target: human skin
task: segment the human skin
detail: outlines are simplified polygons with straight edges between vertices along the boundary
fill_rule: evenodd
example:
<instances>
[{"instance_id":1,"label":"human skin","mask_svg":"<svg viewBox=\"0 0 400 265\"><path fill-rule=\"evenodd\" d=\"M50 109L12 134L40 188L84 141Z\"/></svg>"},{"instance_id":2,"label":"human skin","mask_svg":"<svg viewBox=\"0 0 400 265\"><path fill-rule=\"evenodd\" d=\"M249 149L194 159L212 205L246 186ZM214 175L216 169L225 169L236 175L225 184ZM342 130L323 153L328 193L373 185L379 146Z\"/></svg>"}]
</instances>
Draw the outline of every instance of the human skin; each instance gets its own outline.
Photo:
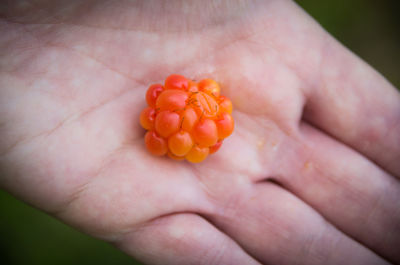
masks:
<instances>
[{"instance_id":1,"label":"human skin","mask_svg":"<svg viewBox=\"0 0 400 265\"><path fill-rule=\"evenodd\" d=\"M400 264L400 162L400 95L388 81L336 41L292 1L274 0L253 2L215 1L42 1L10 1L0 3L0 187L22 200L56 217L79 230L106 241L147 264ZM218 152L198 165L150 155L144 147L144 131L139 124L139 113L146 106L145 93L149 84L163 81L171 73L182 74L192 79L212 78L221 83L222 94L229 97L234 105L235 130Z\"/></svg>"}]
</instances>

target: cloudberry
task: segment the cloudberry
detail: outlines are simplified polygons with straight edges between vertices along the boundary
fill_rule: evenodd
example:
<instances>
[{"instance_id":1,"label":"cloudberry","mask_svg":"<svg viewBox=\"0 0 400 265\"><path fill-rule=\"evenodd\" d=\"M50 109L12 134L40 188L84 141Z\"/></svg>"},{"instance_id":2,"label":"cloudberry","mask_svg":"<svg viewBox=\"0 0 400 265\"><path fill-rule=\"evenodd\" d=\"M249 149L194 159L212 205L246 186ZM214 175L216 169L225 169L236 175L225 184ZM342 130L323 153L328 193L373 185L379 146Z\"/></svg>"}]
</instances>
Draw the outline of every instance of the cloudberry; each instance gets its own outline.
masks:
<instances>
[{"instance_id":1,"label":"cloudberry","mask_svg":"<svg viewBox=\"0 0 400 265\"><path fill-rule=\"evenodd\" d=\"M227 98L223 96L220 96L219 101L219 108L221 112L225 112L229 114L233 113L232 112L233 107L232 106L232 102Z\"/></svg>"},{"instance_id":2,"label":"cloudberry","mask_svg":"<svg viewBox=\"0 0 400 265\"><path fill-rule=\"evenodd\" d=\"M165 138L167 138L179 130L180 124L180 117L178 113L170 111L162 111L156 115L155 124L155 128L157 133L161 136Z\"/></svg>"},{"instance_id":3,"label":"cloudberry","mask_svg":"<svg viewBox=\"0 0 400 265\"><path fill-rule=\"evenodd\" d=\"M217 82L211 79L204 79L200 81L198 85L200 91L202 91L213 96L217 98L220 96L220 87Z\"/></svg>"},{"instance_id":4,"label":"cloudberry","mask_svg":"<svg viewBox=\"0 0 400 265\"><path fill-rule=\"evenodd\" d=\"M194 109L190 107L186 107L186 109L182 112L181 117L181 129L182 129L188 132L191 132L193 128L196 124L198 122L199 118L197 114Z\"/></svg>"},{"instance_id":5,"label":"cloudberry","mask_svg":"<svg viewBox=\"0 0 400 265\"><path fill-rule=\"evenodd\" d=\"M222 146L223 140L219 140L215 145L209 147L209 154L212 154L218 151L221 146Z\"/></svg>"},{"instance_id":6,"label":"cloudberry","mask_svg":"<svg viewBox=\"0 0 400 265\"><path fill-rule=\"evenodd\" d=\"M185 159L189 161L189 162L196 163L202 162L208 155L209 153L209 148L205 147L194 146L185 157Z\"/></svg>"},{"instance_id":7,"label":"cloudberry","mask_svg":"<svg viewBox=\"0 0 400 265\"><path fill-rule=\"evenodd\" d=\"M160 110L169 110L173 111L182 110L185 108L188 97L188 93L184 91L180 90L166 90L161 93L158 97L156 101L156 108Z\"/></svg>"},{"instance_id":8,"label":"cloudberry","mask_svg":"<svg viewBox=\"0 0 400 265\"><path fill-rule=\"evenodd\" d=\"M177 89L186 91L188 88L189 84L189 80L184 77L185 76L175 74L171 74L173 75L168 76L165 81L165 89Z\"/></svg>"},{"instance_id":9,"label":"cloudberry","mask_svg":"<svg viewBox=\"0 0 400 265\"><path fill-rule=\"evenodd\" d=\"M166 154L168 150L167 143L165 139L157 135L156 132L152 131L148 131L145 136L145 143L148 150L153 154L159 156L164 155Z\"/></svg>"},{"instance_id":10,"label":"cloudberry","mask_svg":"<svg viewBox=\"0 0 400 265\"><path fill-rule=\"evenodd\" d=\"M140 123L143 128L147 130L152 130L154 129L154 125L156 113L155 109L150 107L147 107L141 112L140 117Z\"/></svg>"},{"instance_id":11,"label":"cloudberry","mask_svg":"<svg viewBox=\"0 0 400 265\"><path fill-rule=\"evenodd\" d=\"M193 146L193 141L191 136L190 133L184 131L180 131L169 137L168 141L168 145L169 149L174 155L179 156L183 156L185 155L190 151Z\"/></svg>"},{"instance_id":12,"label":"cloudberry","mask_svg":"<svg viewBox=\"0 0 400 265\"><path fill-rule=\"evenodd\" d=\"M215 122L214 121L207 118L202 120L197 123L193 130L192 134L196 143L197 144L204 147L209 147L216 144L218 140L218 130Z\"/></svg>"},{"instance_id":13,"label":"cloudberry","mask_svg":"<svg viewBox=\"0 0 400 265\"><path fill-rule=\"evenodd\" d=\"M233 133L234 125L234 121L231 115L232 111L232 102L226 97L220 95L221 91L219 84L215 81L211 79L204 79L197 83L181 75L173 74L166 78L164 85L160 84L154 84L149 87L146 93L146 100L148 107L143 110L140 115L140 123L142 127L148 131L145 136L145 144L148 151L154 155L161 156L166 155L175 160L181 160L185 159L190 162L195 163L201 162L210 154L217 152L221 146L224 139Z\"/></svg>"},{"instance_id":14,"label":"cloudberry","mask_svg":"<svg viewBox=\"0 0 400 265\"><path fill-rule=\"evenodd\" d=\"M161 92L164 90L163 86L160 84L152 84L148 89L146 95L146 101L149 106L155 108L156 106L156 100Z\"/></svg>"},{"instance_id":15,"label":"cloudberry","mask_svg":"<svg viewBox=\"0 0 400 265\"><path fill-rule=\"evenodd\" d=\"M221 118L216 120L215 123L217 128L218 134L218 138L220 139L224 139L230 135L233 131L234 126L234 122L232 117L230 114L226 113L222 113L221 116Z\"/></svg>"},{"instance_id":16,"label":"cloudberry","mask_svg":"<svg viewBox=\"0 0 400 265\"><path fill-rule=\"evenodd\" d=\"M218 104L214 98L208 94L200 91L201 92L195 93L189 98L188 102L189 106L193 107L197 113L200 117L212 118L216 116L218 112L219 108Z\"/></svg>"}]
</instances>

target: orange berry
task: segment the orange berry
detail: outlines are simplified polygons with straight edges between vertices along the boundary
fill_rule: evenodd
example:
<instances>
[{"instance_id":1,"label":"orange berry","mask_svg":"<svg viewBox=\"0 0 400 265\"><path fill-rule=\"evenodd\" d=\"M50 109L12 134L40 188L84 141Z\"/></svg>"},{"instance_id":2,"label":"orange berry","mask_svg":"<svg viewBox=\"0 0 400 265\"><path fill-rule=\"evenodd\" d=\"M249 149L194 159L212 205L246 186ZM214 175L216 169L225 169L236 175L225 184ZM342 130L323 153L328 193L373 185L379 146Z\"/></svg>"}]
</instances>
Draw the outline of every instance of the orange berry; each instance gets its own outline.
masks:
<instances>
[{"instance_id":1,"label":"orange berry","mask_svg":"<svg viewBox=\"0 0 400 265\"><path fill-rule=\"evenodd\" d=\"M223 139L229 136L233 131L234 127L234 123L233 119L231 115L227 113L223 113L221 118L215 121L216 126L218 131L218 137L219 139Z\"/></svg>"},{"instance_id":2,"label":"orange berry","mask_svg":"<svg viewBox=\"0 0 400 265\"><path fill-rule=\"evenodd\" d=\"M165 81L165 89L174 89L187 90L189 82L184 76L175 74L171 74L173 75L168 76Z\"/></svg>"},{"instance_id":3,"label":"orange berry","mask_svg":"<svg viewBox=\"0 0 400 265\"><path fill-rule=\"evenodd\" d=\"M187 161L194 163L198 163L202 161L207 157L209 153L209 149L208 147L204 147L194 146L188 153L185 157Z\"/></svg>"},{"instance_id":4,"label":"orange berry","mask_svg":"<svg viewBox=\"0 0 400 265\"><path fill-rule=\"evenodd\" d=\"M179 130L180 124L180 117L177 113L169 111L162 111L156 115L155 124L155 129L158 134L163 137L166 138L168 137Z\"/></svg>"},{"instance_id":5,"label":"orange berry","mask_svg":"<svg viewBox=\"0 0 400 265\"><path fill-rule=\"evenodd\" d=\"M193 146L193 141L191 135L187 132L183 131L179 131L173 135L168 139L168 145L169 149L174 155L179 156L183 156L187 154L191 149Z\"/></svg>"},{"instance_id":6,"label":"orange berry","mask_svg":"<svg viewBox=\"0 0 400 265\"><path fill-rule=\"evenodd\" d=\"M145 144L150 153L157 156L161 156L166 154L168 149L167 144L167 142L163 138L158 136L155 131L148 131L145 136Z\"/></svg>"},{"instance_id":7,"label":"orange berry","mask_svg":"<svg viewBox=\"0 0 400 265\"><path fill-rule=\"evenodd\" d=\"M175 111L182 110L184 109L186 105L186 101L189 97L187 92L180 90L164 90L158 97L156 103L156 108L162 111L165 110Z\"/></svg>"},{"instance_id":8,"label":"orange berry","mask_svg":"<svg viewBox=\"0 0 400 265\"><path fill-rule=\"evenodd\" d=\"M189 107L182 112L181 128L186 131L189 132L191 132L194 126L197 122L199 118L197 114L194 110L194 109Z\"/></svg>"},{"instance_id":9,"label":"orange berry","mask_svg":"<svg viewBox=\"0 0 400 265\"><path fill-rule=\"evenodd\" d=\"M214 121L209 119L205 119L195 124L197 125L193 128L192 135L196 143L201 146L206 147L212 146L216 144L218 139L218 132L217 127Z\"/></svg>"},{"instance_id":10,"label":"orange berry","mask_svg":"<svg viewBox=\"0 0 400 265\"><path fill-rule=\"evenodd\" d=\"M217 152L222 145L223 141L221 140L219 140L216 144L210 147L209 148L209 154L213 154L213 153Z\"/></svg>"},{"instance_id":11,"label":"orange berry","mask_svg":"<svg viewBox=\"0 0 400 265\"><path fill-rule=\"evenodd\" d=\"M150 107L156 108L156 101L161 92L164 90L163 86L160 84L152 84L148 89L146 93L146 101Z\"/></svg>"},{"instance_id":12,"label":"orange berry","mask_svg":"<svg viewBox=\"0 0 400 265\"><path fill-rule=\"evenodd\" d=\"M154 125L156 113L155 109L151 107L147 107L141 112L140 117L140 123L143 128L147 130L152 130L154 129Z\"/></svg>"},{"instance_id":13,"label":"orange berry","mask_svg":"<svg viewBox=\"0 0 400 265\"><path fill-rule=\"evenodd\" d=\"M211 79L204 79L199 82L187 79L181 75L174 74L167 77L164 84L152 84L146 92L146 101L149 107L145 108L140 115L140 125L148 131L145 136L145 144L150 153L157 155L167 155L174 160L181 160L185 159L191 162L196 163L203 161L208 155L217 152L221 146L224 138L228 137L232 132L234 128L234 122L231 115L232 111L232 102L227 98L220 95L220 87L218 83Z\"/></svg>"},{"instance_id":14,"label":"orange berry","mask_svg":"<svg viewBox=\"0 0 400 265\"><path fill-rule=\"evenodd\" d=\"M219 97L220 95L220 87L217 82L211 79L204 79L200 81L198 85L200 91L204 91L206 93L215 97Z\"/></svg>"},{"instance_id":15,"label":"orange berry","mask_svg":"<svg viewBox=\"0 0 400 265\"><path fill-rule=\"evenodd\" d=\"M220 112L225 112L231 114L233 108L231 100L223 96L220 96L219 99L220 100L219 104L219 108Z\"/></svg>"},{"instance_id":16,"label":"orange berry","mask_svg":"<svg viewBox=\"0 0 400 265\"><path fill-rule=\"evenodd\" d=\"M199 91L198 86L199 85L195 82L190 80L189 83L188 88L188 92L193 92L191 93L197 92Z\"/></svg>"},{"instance_id":17,"label":"orange berry","mask_svg":"<svg viewBox=\"0 0 400 265\"><path fill-rule=\"evenodd\" d=\"M200 91L200 92L193 94L188 101L188 105L193 107L196 111L199 116L208 118L212 118L216 116L218 112L219 108L219 107L215 99L211 96L205 93Z\"/></svg>"},{"instance_id":18,"label":"orange berry","mask_svg":"<svg viewBox=\"0 0 400 265\"><path fill-rule=\"evenodd\" d=\"M177 156L175 155L169 150L167 153L168 156L173 159L179 161L184 160L185 158L184 156L180 157L182 156Z\"/></svg>"}]
</instances>

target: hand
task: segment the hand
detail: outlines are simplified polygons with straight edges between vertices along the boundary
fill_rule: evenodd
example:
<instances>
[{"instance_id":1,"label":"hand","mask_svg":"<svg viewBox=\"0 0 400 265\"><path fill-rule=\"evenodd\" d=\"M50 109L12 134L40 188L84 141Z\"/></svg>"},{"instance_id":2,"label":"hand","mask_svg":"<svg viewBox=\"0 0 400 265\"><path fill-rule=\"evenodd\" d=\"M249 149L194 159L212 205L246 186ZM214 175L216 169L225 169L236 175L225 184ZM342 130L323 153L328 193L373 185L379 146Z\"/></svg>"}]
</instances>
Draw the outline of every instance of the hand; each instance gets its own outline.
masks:
<instances>
[{"instance_id":1,"label":"hand","mask_svg":"<svg viewBox=\"0 0 400 265\"><path fill-rule=\"evenodd\" d=\"M400 95L385 79L339 44L292 2L271 0L248 4L167 1L117 2L49 1L12 3L8 8L1 7L0 117L1 187L27 202L51 214L82 231L115 244L120 249L149 264L377 264L400 263L400 182ZM198 165L151 156L145 149L138 117L145 104L144 95L148 85L161 81L171 73L178 73L194 79L209 77L221 82L223 94L231 98L234 104L235 131L219 151Z\"/></svg>"}]
</instances>

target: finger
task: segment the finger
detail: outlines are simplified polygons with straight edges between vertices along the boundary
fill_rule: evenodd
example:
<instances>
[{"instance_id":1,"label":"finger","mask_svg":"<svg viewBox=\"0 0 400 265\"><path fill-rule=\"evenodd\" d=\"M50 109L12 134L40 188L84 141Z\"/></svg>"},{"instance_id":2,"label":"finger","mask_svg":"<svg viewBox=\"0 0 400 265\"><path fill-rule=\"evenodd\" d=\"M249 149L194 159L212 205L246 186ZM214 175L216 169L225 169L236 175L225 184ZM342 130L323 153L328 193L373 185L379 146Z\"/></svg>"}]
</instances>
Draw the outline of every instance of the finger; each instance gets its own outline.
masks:
<instances>
[{"instance_id":1,"label":"finger","mask_svg":"<svg viewBox=\"0 0 400 265\"><path fill-rule=\"evenodd\" d=\"M274 15L276 27L270 27L266 32L274 48L279 51L283 60L298 76L302 83L300 87L307 98L303 118L343 142L364 154L391 173L400 177L400 104L400 96L393 86L374 70L336 41L292 1L273 1L269 13Z\"/></svg>"},{"instance_id":2,"label":"finger","mask_svg":"<svg viewBox=\"0 0 400 265\"><path fill-rule=\"evenodd\" d=\"M241 265L245 264L254 265L261 264L250 256L238 245L231 239L217 229L203 218L195 214L186 213L163 216L137 228L125 235L116 245L125 252L149 264L172 265L197 265L201 264L208 265L230 264L235 265Z\"/></svg>"},{"instance_id":3,"label":"finger","mask_svg":"<svg viewBox=\"0 0 400 265\"><path fill-rule=\"evenodd\" d=\"M270 264L305 264L309 265L316 264L388 264L375 254L339 231L327 222L310 207L285 190L271 183L258 183L248 197L243 198L230 209L226 209L210 220L236 241L249 253L263 263Z\"/></svg>"},{"instance_id":4,"label":"finger","mask_svg":"<svg viewBox=\"0 0 400 265\"><path fill-rule=\"evenodd\" d=\"M305 119L341 141L349 145L367 156L389 172L400 178L400 95L392 85L370 67L331 38L326 44L321 52L322 61L320 67L320 74L315 85L309 92L304 115Z\"/></svg>"},{"instance_id":5,"label":"finger","mask_svg":"<svg viewBox=\"0 0 400 265\"><path fill-rule=\"evenodd\" d=\"M301 129L303 133L303 143L295 143L293 148L298 157L302 157L302 161L282 161L283 164L291 162L293 166L279 174L279 181L287 188L318 211L333 224L347 234L389 260L400 263L400 254L398 250L400 243L400 210L399 206L400 196L400 182L386 173L364 157L347 147L328 137L323 133L308 125L304 124Z\"/></svg>"}]
</instances>

